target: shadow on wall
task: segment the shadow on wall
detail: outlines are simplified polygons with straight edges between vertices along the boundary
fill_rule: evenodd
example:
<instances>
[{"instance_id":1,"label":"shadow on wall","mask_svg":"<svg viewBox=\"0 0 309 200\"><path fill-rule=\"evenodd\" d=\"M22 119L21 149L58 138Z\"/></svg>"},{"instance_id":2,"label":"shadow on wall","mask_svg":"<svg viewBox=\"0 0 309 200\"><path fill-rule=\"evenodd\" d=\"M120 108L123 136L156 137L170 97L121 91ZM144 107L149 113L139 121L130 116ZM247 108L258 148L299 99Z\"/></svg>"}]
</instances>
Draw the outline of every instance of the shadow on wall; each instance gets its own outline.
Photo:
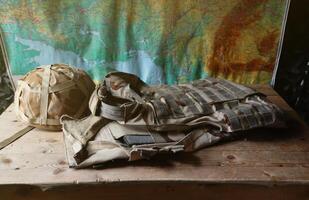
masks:
<instances>
[{"instance_id":1,"label":"shadow on wall","mask_svg":"<svg viewBox=\"0 0 309 200\"><path fill-rule=\"evenodd\" d=\"M4 59L2 55L4 55L2 51L2 48L0 48L0 114L12 103L14 98L14 94L10 79L9 78L7 74L5 64ZM0 36L0 42L2 42L2 40ZM1 36L1 33L0 35Z\"/></svg>"},{"instance_id":2,"label":"shadow on wall","mask_svg":"<svg viewBox=\"0 0 309 200\"><path fill-rule=\"evenodd\" d=\"M283 44L278 70L275 83L275 89L289 104L292 107L303 117L308 124L309 122L309 53L309 23L307 19L309 18L309 2L306 0L292 0L290 5Z\"/></svg>"},{"instance_id":3,"label":"shadow on wall","mask_svg":"<svg viewBox=\"0 0 309 200\"><path fill-rule=\"evenodd\" d=\"M9 78L6 73L4 65L1 65L0 68L1 68L0 71L0 115L13 101L14 95Z\"/></svg>"}]
</instances>

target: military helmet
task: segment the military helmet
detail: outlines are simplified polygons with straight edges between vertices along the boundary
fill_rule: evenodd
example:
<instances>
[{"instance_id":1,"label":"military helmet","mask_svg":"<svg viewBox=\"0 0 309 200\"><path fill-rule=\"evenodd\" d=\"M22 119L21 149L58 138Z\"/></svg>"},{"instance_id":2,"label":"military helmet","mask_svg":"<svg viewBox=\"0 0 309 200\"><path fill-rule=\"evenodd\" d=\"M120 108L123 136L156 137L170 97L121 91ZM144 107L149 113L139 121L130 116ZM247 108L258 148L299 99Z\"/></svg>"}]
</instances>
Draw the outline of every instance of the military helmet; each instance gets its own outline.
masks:
<instances>
[{"instance_id":1,"label":"military helmet","mask_svg":"<svg viewBox=\"0 0 309 200\"><path fill-rule=\"evenodd\" d=\"M40 66L28 73L18 81L18 86L15 95L15 109L19 118L33 126L38 128L52 130L61 130L60 117L65 114L76 118L80 118L88 115L89 113L88 103L90 96L94 89L95 85L92 80L83 70L64 64L55 64L49 65Z\"/></svg>"}]
</instances>

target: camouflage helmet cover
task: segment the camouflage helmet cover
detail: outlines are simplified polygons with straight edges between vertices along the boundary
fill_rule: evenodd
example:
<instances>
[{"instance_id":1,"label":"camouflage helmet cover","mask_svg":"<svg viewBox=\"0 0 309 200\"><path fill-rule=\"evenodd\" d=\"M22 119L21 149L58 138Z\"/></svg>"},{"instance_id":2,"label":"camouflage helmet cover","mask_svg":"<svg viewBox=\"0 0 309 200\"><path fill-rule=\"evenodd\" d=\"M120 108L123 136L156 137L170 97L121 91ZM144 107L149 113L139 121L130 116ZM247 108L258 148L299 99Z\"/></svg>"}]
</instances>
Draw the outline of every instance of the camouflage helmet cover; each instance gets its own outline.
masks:
<instances>
[{"instance_id":1,"label":"camouflage helmet cover","mask_svg":"<svg viewBox=\"0 0 309 200\"><path fill-rule=\"evenodd\" d=\"M52 65L47 65L38 67L24 76L24 77L19 80L17 89L15 93L15 109L19 118L33 126L44 129L55 130L60 130L61 128L60 119L62 115L66 114L76 118L80 118L89 115L88 103L90 96L94 89L95 85L89 76L83 71L65 64L54 64Z\"/></svg>"}]
</instances>

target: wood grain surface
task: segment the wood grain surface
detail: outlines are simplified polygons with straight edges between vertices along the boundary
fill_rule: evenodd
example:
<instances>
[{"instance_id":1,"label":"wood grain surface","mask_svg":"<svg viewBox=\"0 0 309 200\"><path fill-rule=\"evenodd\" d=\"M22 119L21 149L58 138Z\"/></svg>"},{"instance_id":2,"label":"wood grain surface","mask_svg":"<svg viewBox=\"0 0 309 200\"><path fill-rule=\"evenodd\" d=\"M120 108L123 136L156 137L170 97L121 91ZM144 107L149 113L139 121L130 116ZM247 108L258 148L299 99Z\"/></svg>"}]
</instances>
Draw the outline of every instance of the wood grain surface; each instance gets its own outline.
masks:
<instances>
[{"instance_id":1,"label":"wood grain surface","mask_svg":"<svg viewBox=\"0 0 309 200\"><path fill-rule=\"evenodd\" d=\"M213 199L222 199L240 196L253 199L295 199L293 197L303 197L298 199L309 199L309 135L308 128L278 94L268 86L260 85L253 87L267 95L269 99L278 105L285 111L288 118L288 127L284 129L272 129L262 128L246 132L234 140L218 144L198 151L194 153L180 153L173 157L159 156L152 160L132 162L111 162L98 169L87 169L77 170L69 168L66 161L62 133L43 131L35 129L0 151L0 190L2 199L60 199L81 199L85 197L94 198L104 197L115 199L126 199L130 197L136 199L142 199L149 194L148 199L171 199L175 198L182 199L188 199L188 195L192 197L197 197L201 195ZM0 140L5 139L27 125L16 119L12 104L0 117Z\"/></svg>"}]
</instances>

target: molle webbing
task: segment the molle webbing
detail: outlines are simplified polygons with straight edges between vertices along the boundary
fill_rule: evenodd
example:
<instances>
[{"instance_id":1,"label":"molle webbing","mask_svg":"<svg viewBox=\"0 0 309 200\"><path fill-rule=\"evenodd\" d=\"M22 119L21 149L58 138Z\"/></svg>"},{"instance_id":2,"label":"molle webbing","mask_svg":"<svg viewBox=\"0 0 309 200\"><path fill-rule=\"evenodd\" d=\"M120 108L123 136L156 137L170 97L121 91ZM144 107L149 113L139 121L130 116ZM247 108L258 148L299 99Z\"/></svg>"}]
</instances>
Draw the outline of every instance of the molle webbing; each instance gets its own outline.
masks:
<instances>
[{"instance_id":1,"label":"molle webbing","mask_svg":"<svg viewBox=\"0 0 309 200\"><path fill-rule=\"evenodd\" d=\"M128 118L124 116L126 112L126 103L117 102L118 99L129 102L131 106L136 103L145 108L147 112L143 113L144 123L155 129L160 126L164 125L185 123L206 115L210 115L215 112L217 108L212 107L221 103L228 102L235 102L243 101L247 97L257 94L257 92L249 88L225 80L210 78L193 82L190 84L182 84L169 86L165 85L157 86L149 86L136 77L134 79L134 87L132 87L133 82L132 77L123 75L123 73L113 72L106 76L102 84L102 88L104 88L104 96L96 95L100 97L101 103L99 102L98 107L94 113L109 119L130 124L136 124L136 119L132 118ZM140 110L136 109L137 113L130 115L141 118L139 114ZM140 85L140 90L136 91L133 89ZM251 119L249 126L255 126ZM111 102L111 98L117 99ZM246 112L244 108L242 112ZM144 124L142 122L138 124Z\"/></svg>"}]
</instances>

